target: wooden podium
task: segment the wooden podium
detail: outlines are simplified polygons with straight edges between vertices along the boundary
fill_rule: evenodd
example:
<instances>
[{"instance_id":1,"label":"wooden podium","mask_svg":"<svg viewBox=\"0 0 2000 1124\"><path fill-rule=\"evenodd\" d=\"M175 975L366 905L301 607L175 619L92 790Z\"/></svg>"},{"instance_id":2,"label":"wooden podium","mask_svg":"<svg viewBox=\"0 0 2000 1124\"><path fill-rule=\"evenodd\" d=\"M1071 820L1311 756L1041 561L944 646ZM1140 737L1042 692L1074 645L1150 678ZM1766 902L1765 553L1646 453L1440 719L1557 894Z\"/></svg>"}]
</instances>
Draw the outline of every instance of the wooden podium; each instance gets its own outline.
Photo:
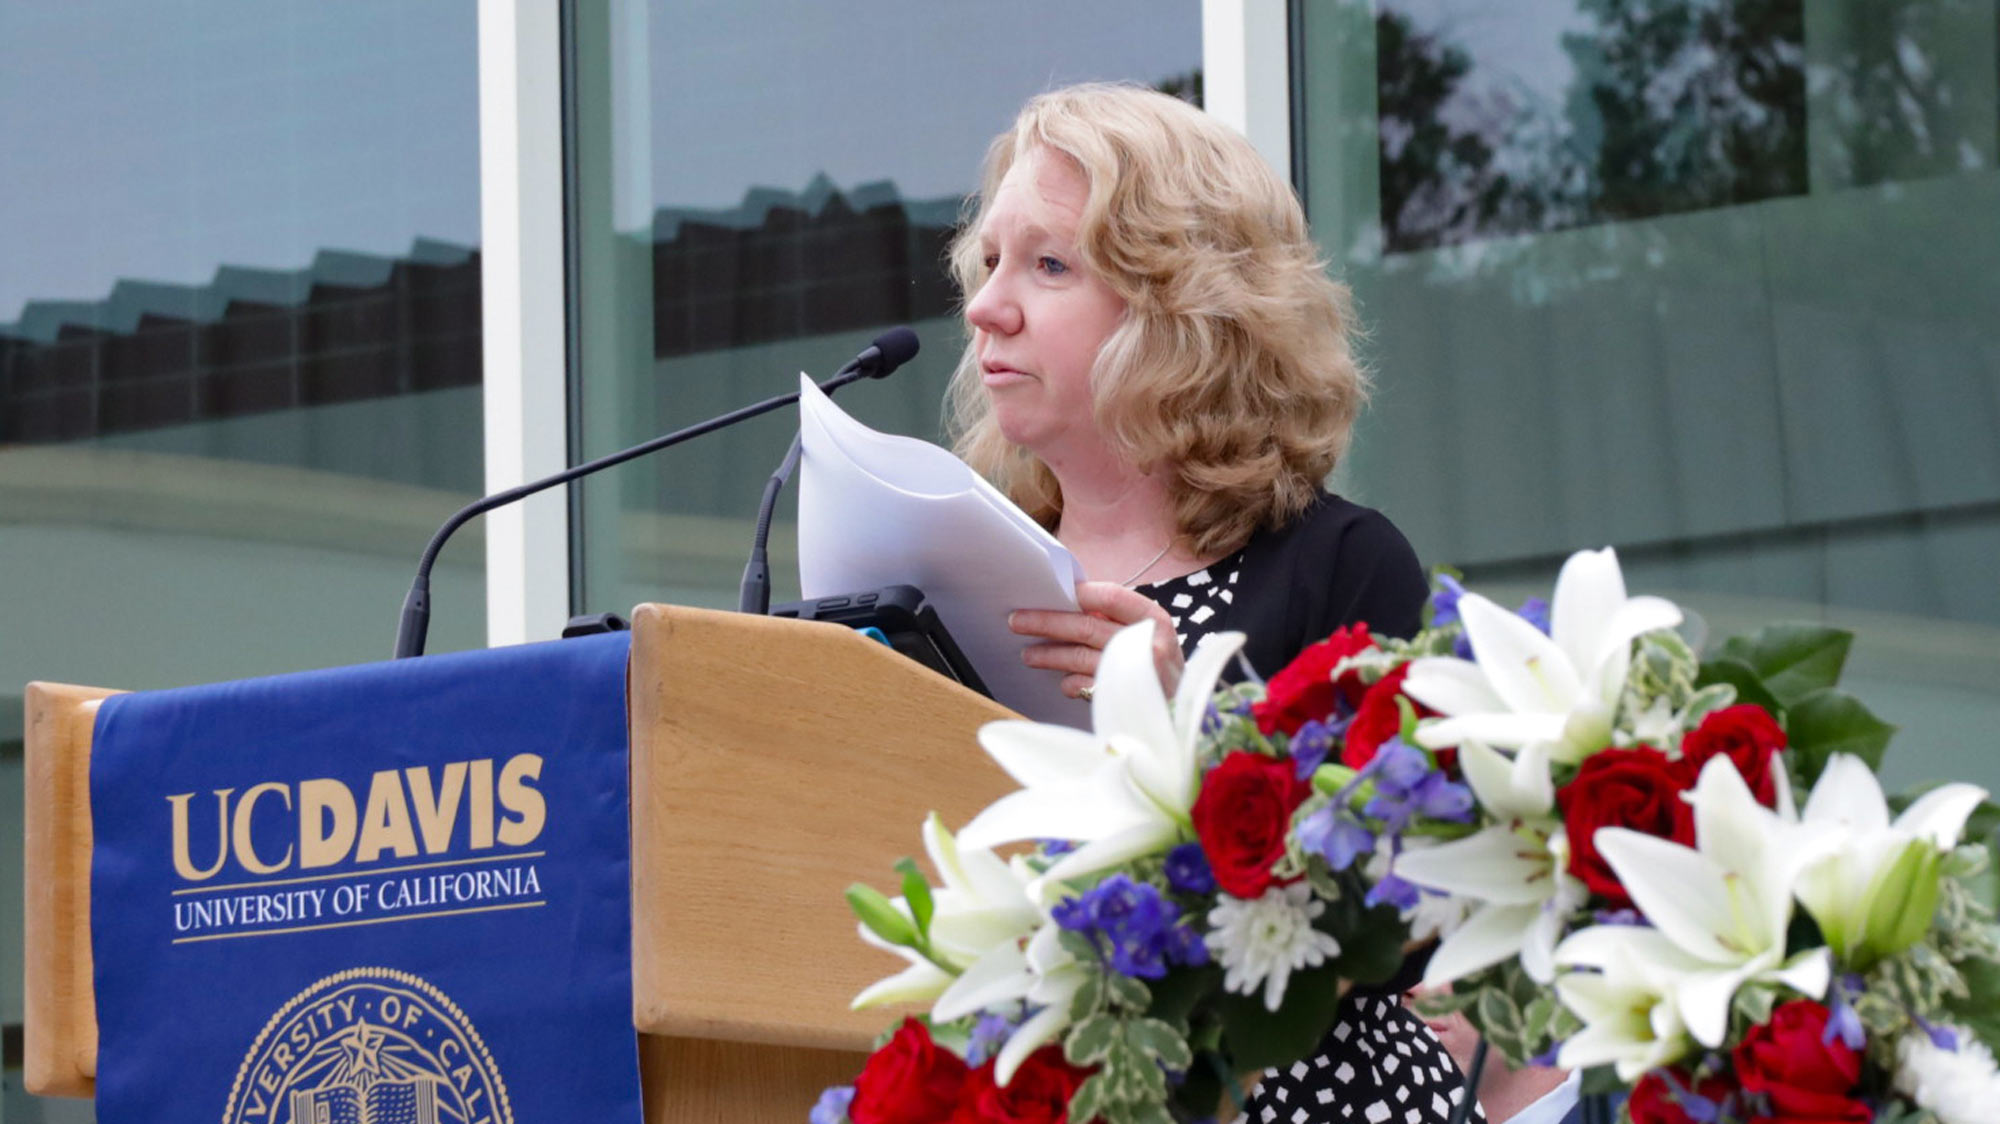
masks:
<instances>
[{"instance_id":1,"label":"wooden podium","mask_svg":"<svg viewBox=\"0 0 2000 1124\"><path fill-rule=\"evenodd\" d=\"M1012 713L842 626L646 604L635 611L628 683L631 789L633 1010L649 1122L803 1121L822 1087L851 1081L886 1016L847 1010L853 993L903 964L859 942L841 892L856 880L891 888L897 858L922 851L918 827L931 809L957 827L1013 784L975 745L979 725ZM26 697L26 925L25 1082L32 1094L93 1096L97 1046L90 923L89 755L96 705L111 689L36 683Z\"/></svg>"}]
</instances>

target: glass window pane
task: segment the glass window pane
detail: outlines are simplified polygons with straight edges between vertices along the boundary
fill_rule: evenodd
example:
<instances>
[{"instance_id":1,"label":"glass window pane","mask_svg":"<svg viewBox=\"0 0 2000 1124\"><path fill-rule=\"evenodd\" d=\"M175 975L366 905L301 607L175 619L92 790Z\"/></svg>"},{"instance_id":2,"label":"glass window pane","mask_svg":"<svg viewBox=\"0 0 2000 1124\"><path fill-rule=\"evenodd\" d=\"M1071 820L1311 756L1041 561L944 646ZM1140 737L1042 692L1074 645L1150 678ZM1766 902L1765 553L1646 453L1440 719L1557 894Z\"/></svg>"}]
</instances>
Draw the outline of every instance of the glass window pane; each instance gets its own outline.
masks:
<instances>
[{"instance_id":1,"label":"glass window pane","mask_svg":"<svg viewBox=\"0 0 2000 1124\"><path fill-rule=\"evenodd\" d=\"M1633 5L1597 0L1537 0L1500 7L1465 0L1295 5L1304 72L1296 76L1309 210L1322 245L1358 294L1380 387L1344 479L1406 528L1427 561L1454 563L1525 596L1574 548L1616 543L1633 586L1682 598L1719 633L1800 616L1858 630L1849 680L1904 731L1892 778L1950 775L2000 782L2000 754L1965 750L2000 718L2000 593L1985 576L2000 542L2000 128L2000 5L1988 0L1711 0Z\"/></svg>"},{"instance_id":2,"label":"glass window pane","mask_svg":"<svg viewBox=\"0 0 2000 1124\"><path fill-rule=\"evenodd\" d=\"M87 4L0 4L0 149L7 169L0 211L0 598L0 790L19 792L22 685L32 678L147 689L379 659L389 655L402 594L429 533L482 485L477 42L474 7L442 0L343 3L104 0ZM476 529L446 552L438 575L433 650L484 645L483 557ZM21 1022L19 942L0 942L0 1023ZM8 1120L78 1119L77 1106L27 1100L10 1072L3 1112ZM20 864L6 865L3 924L19 933ZM0 826L19 839L17 798L0 815Z\"/></svg>"},{"instance_id":3,"label":"glass window pane","mask_svg":"<svg viewBox=\"0 0 2000 1124\"><path fill-rule=\"evenodd\" d=\"M842 404L870 423L896 432L937 436L945 381L964 340L941 257L988 144L1029 96L1045 88L1091 79L1128 80L1192 91L1200 63L1200 6L1195 1L952 5L896 0L854 9L763 0L665 4L575 5L579 206L571 215L581 243L581 459L795 388L801 369L824 379L890 324L911 323L925 351L890 380L844 390ZM632 465L584 489L580 608L619 611L645 600L734 607L760 493L797 427L790 409ZM795 539L788 502L771 539L775 599L796 596Z\"/></svg>"}]
</instances>

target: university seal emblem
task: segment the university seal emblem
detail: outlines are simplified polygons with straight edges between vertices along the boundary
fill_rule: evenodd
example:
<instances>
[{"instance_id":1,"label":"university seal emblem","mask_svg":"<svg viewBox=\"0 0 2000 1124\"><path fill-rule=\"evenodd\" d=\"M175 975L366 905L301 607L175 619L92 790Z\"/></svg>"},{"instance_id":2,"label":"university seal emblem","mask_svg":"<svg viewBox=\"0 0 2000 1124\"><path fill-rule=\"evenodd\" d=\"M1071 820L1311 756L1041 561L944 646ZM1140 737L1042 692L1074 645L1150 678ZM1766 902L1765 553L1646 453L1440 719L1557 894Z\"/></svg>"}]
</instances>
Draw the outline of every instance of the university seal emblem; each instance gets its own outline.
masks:
<instances>
[{"instance_id":1,"label":"university seal emblem","mask_svg":"<svg viewBox=\"0 0 2000 1124\"><path fill-rule=\"evenodd\" d=\"M460 1009L436 987L413 974L386 968L355 968L323 978L293 997L266 1024L248 1051L232 1087L222 1124L513 1124L503 1080L478 1033Z\"/></svg>"}]
</instances>

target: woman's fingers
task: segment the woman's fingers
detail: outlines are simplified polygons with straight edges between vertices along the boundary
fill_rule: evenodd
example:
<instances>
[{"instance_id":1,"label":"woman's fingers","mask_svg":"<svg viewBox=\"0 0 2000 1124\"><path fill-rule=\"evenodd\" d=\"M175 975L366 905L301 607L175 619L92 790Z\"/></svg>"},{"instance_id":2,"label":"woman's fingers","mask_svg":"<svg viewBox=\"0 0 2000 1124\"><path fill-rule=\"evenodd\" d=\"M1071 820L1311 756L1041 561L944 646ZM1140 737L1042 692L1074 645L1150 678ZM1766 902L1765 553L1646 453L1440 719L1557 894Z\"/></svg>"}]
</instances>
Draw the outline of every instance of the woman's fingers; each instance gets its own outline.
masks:
<instances>
[{"instance_id":1,"label":"woman's fingers","mask_svg":"<svg viewBox=\"0 0 2000 1124\"><path fill-rule=\"evenodd\" d=\"M1009 616L1009 628L1017 634L1040 637L1057 643L1083 645L1101 650L1122 624L1083 612L1052 610L1018 610Z\"/></svg>"},{"instance_id":2,"label":"woman's fingers","mask_svg":"<svg viewBox=\"0 0 2000 1124\"><path fill-rule=\"evenodd\" d=\"M1028 646L1022 650L1022 659L1027 666L1094 677L1101 654L1099 649L1085 645L1053 643L1041 643Z\"/></svg>"}]
</instances>

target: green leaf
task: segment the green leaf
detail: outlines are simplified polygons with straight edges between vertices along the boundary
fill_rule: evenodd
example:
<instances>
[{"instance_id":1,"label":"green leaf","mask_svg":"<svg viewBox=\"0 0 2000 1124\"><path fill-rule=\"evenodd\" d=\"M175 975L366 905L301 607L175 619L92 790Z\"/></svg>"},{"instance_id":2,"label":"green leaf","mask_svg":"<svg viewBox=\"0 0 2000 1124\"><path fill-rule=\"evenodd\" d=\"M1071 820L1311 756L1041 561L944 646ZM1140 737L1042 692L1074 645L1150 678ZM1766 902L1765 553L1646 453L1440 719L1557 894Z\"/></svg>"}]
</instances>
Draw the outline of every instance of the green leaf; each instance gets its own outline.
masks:
<instances>
[{"instance_id":1,"label":"green leaf","mask_svg":"<svg viewBox=\"0 0 2000 1124\"><path fill-rule=\"evenodd\" d=\"M1270 1012L1264 1006L1261 987L1253 996L1221 991L1214 1003L1237 1071L1254 1070L1295 1061L1308 1055L1333 1023L1339 1000L1340 973L1328 964L1291 975L1278 1011Z\"/></svg>"},{"instance_id":2,"label":"green leaf","mask_svg":"<svg viewBox=\"0 0 2000 1124\"><path fill-rule=\"evenodd\" d=\"M1070 1120L1083 1121L1093 1120L1103 1115L1109 1103L1110 1082L1105 1074L1099 1073L1085 1080L1072 1096L1068 1108L1067 1115Z\"/></svg>"},{"instance_id":3,"label":"green leaf","mask_svg":"<svg viewBox=\"0 0 2000 1124\"><path fill-rule=\"evenodd\" d=\"M1769 1023L1777 998L1777 988L1767 984L1746 984L1737 991L1732 1001L1732 1010L1750 1026L1759 1026Z\"/></svg>"},{"instance_id":4,"label":"green leaf","mask_svg":"<svg viewBox=\"0 0 2000 1124\"><path fill-rule=\"evenodd\" d=\"M1751 669L1771 694L1788 708L1813 692L1836 686L1853 638L1850 632L1810 624L1794 623L1769 626L1746 637L1733 637L1722 646L1720 657L1739 661Z\"/></svg>"},{"instance_id":5,"label":"green leaf","mask_svg":"<svg viewBox=\"0 0 2000 1124\"><path fill-rule=\"evenodd\" d=\"M1495 1048L1511 1058L1522 1058L1525 1035L1523 1012L1510 994L1496 988L1481 990L1477 1002L1468 1014L1475 1019L1481 1032Z\"/></svg>"},{"instance_id":6,"label":"green leaf","mask_svg":"<svg viewBox=\"0 0 2000 1124\"><path fill-rule=\"evenodd\" d=\"M1703 661L1697 674L1696 686L1705 689L1716 686L1726 686L1734 688L1738 702L1755 704L1771 712L1780 712L1783 708L1751 667L1740 660L1723 657Z\"/></svg>"},{"instance_id":7,"label":"green leaf","mask_svg":"<svg viewBox=\"0 0 2000 1124\"><path fill-rule=\"evenodd\" d=\"M1952 1017L1952 1021L1964 1027L1992 1051L2000 1051L2000 962L1989 960L1968 960L1956 965L1970 993L1967 997L1946 1000L1945 1007Z\"/></svg>"},{"instance_id":8,"label":"green leaf","mask_svg":"<svg viewBox=\"0 0 2000 1124\"><path fill-rule=\"evenodd\" d=\"M1065 1055L1071 1063L1080 1066L1096 1065L1107 1056L1119 1031L1120 1021L1111 1015L1099 1014L1085 1019L1072 1027L1065 1040Z\"/></svg>"},{"instance_id":9,"label":"green leaf","mask_svg":"<svg viewBox=\"0 0 2000 1124\"><path fill-rule=\"evenodd\" d=\"M1185 1023L1198 1005L1219 987L1223 976L1221 969L1212 965L1201 968L1175 970L1151 984L1152 1002L1145 1012L1148 1016L1170 1023Z\"/></svg>"},{"instance_id":10,"label":"green leaf","mask_svg":"<svg viewBox=\"0 0 2000 1124\"><path fill-rule=\"evenodd\" d=\"M1088 965L1098 964L1100 957L1098 947L1089 935L1078 931L1065 929L1058 932L1057 937L1060 946L1079 962Z\"/></svg>"},{"instance_id":11,"label":"green leaf","mask_svg":"<svg viewBox=\"0 0 2000 1124\"><path fill-rule=\"evenodd\" d=\"M895 869L902 873L902 892L910 908L917 932L927 937L930 923L933 913L933 901L930 886L912 858L906 856L895 865Z\"/></svg>"},{"instance_id":12,"label":"green leaf","mask_svg":"<svg viewBox=\"0 0 2000 1124\"><path fill-rule=\"evenodd\" d=\"M1172 1070L1185 1071L1192 1065L1193 1055L1184 1037L1170 1025L1155 1019L1142 1018L1128 1021L1125 1032L1127 1040L1145 1055Z\"/></svg>"},{"instance_id":13,"label":"green leaf","mask_svg":"<svg viewBox=\"0 0 2000 1124\"><path fill-rule=\"evenodd\" d=\"M1163 1104L1151 1103L1137 1106L1132 1116L1133 1124L1175 1124L1173 1117Z\"/></svg>"},{"instance_id":14,"label":"green leaf","mask_svg":"<svg viewBox=\"0 0 2000 1124\"><path fill-rule=\"evenodd\" d=\"M1580 1092L1583 1095L1618 1095L1628 1091L1628 1085L1619 1079L1613 1067L1607 1064L1583 1070Z\"/></svg>"},{"instance_id":15,"label":"green leaf","mask_svg":"<svg viewBox=\"0 0 2000 1124\"><path fill-rule=\"evenodd\" d=\"M1329 964L1341 977L1361 985L1379 984L1393 978L1404 962L1404 949L1409 933L1396 908L1387 904L1369 908L1364 906L1361 895L1349 894L1332 903L1314 926L1335 935L1342 943L1341 951Z\"/></svg>"},{"instance_id":16,"label":"green leaf","mask_svg":"<svg viewBox=\"0 0 2000 1124\"><path fill-rule=\"evenodd\" d=\"M846 900L857 918L880 938L891 944L915 948L919 942L918 934L908 917L895 908L881 892L863 883L853 883L846 891Z\"/></svg>"},{"instance_id":17,"label":"green leaf","mask_svg":"<svg viewBox=\"0 0 2000 1124\"><path fill-rule=\"evenodd\" d=\"M1873 770L1879 771L1884 753L1896 727L1879 719L1852 695L1834 689L1822 689L1800 698L1791 706L1788 716L1788 736L1807 784L1814 783L1834 753L1846 753L1858 757Z\"/></svg>"},{"instance_id":18,"label":"green leaf","mask_svg":"<svg viewBox=\"0 0 2000 1124\"><path fill-rule=\"evenodd\" d=\"M1138 979L1119 973L1113 972L1106 975L1111 1002L1115 1006L1129 1011L1142 1012L1151 1004L1151 994L1145 983Z\"/></svg>"},{"instance_id":19,"label":"green leaf","mask_svg":"<svg viewBox=\"0 0 2000 1124\"><path fill-rule=\"evenodd\" d=\"M1100 972L1086 975L1071 1001L1069 1015L1071 1023L1079 1023L1099 1012L1104 1004L1106 988L1104 977Z\"/></svg>"}]
</instances>

